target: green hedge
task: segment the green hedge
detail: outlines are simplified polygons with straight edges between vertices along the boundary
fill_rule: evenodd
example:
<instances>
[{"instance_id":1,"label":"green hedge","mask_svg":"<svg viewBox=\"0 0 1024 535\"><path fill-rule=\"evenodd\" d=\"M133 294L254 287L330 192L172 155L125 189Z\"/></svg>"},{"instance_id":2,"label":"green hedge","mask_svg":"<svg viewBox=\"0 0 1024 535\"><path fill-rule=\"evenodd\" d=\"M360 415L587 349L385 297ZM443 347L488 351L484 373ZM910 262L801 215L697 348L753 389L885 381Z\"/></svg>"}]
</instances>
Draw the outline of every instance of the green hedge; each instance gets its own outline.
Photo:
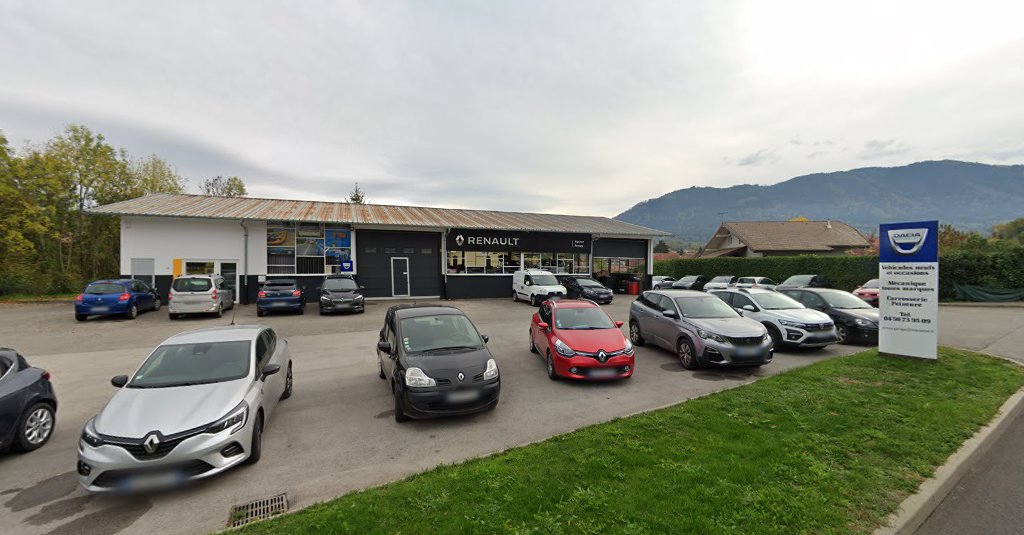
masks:
<instances>
[{"instance_id":1,"label":"green hedge","mask_svg":"<svg viewBox=\"0 0 1024 535\"><path fill-rule=\"evenodd\" d=\"M749 258L743 257L729 257L667 260L654 262L654 274L671 276L677 278L687 275L701 274L710 277L727 274L742 276L765 276L781 282L790 276L798 274L824 274L832 280L836 288L851 290L868 280L878 277L878 257L832 256L806 256ZM954 295L953 282L992 288L1024 288L1024 248L1019 246L990 252L960 251L943 255L940 259L940 298L949 299Z\"/></svg>"}]
</instances>

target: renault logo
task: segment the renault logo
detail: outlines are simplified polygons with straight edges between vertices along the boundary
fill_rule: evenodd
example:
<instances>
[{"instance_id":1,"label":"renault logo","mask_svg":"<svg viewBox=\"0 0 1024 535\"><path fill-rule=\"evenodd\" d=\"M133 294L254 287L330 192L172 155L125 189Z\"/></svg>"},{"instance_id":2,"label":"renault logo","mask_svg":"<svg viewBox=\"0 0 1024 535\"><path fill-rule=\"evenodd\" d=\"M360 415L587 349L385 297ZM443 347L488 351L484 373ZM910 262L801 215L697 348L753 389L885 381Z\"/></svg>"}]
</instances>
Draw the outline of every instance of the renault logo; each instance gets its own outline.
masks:
<instances>
[{"instance_id":1,"label":"renault logo","mask_svg":"<svg viewBox=\"0 0 1024 535\"><path fill-rule=\"evenodd\" d=\"M922 247L925 241L928 231L927 227L917 229L896 229L888 231L888 237L892 248L896 253L904 255L911 255L919 251Z\"/></svg>"},{"instance_id":2,"label":"renault logo","mask_svg":"<svg viewBox=\"0 0 1024 535\"><path fill-rule=\"evenodd\" d=\"M149 454L154 454L157 450L161 442L159 436L155 433L151 433L144 439L143 444L144 450Z\"/></svg>"},{"instance_id":3,"label":"renault logo","mask_svg":"<svg viewBox=\"0 0 1024 535\"><path fill-rule=\"evenodd\" d=\"M457 377L460 382L463 382L465 378L465 376L463 372L459 372L457 375Z\"/></svg>"},{"instance_id":4,"label":"renault logo","mask_svg":"<svg viewBox=\"0 0 1024 535\"><path fill-rule=\"evenodd\" d=\"M603 350L599 350L597 354L597 359L598 357L599 362L604 363L607 359L607 355Z\"/></svg>"},{"instance_id":5,"label":"renault logo","mask_svg":"<svg viewBox=\"0 0 1024 535\"><path fill-rule=\"evenodd\" d=\"M462 246L464 243L464 238L461 234L456 236L455 241L458 246Z\"/></svg>"}]
</instances>

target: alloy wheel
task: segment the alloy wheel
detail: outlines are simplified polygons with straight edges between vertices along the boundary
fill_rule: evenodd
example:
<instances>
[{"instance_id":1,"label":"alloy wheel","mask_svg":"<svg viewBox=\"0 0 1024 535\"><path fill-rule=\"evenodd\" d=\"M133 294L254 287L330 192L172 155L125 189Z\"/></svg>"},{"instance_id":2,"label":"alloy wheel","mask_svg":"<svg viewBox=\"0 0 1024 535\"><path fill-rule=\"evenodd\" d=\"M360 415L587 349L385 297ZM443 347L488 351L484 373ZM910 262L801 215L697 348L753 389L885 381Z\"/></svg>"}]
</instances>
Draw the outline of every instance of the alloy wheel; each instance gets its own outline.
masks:
<instances>
[{"instance_id":1,"label":"alloy wheel","mask_svg":"<svg viewBox=\"0 0 1024 535\"><path fill-rule=\"evenodd\" d=\"M53 426L53 414L48 408L40 407L33 411L26 420L25 428L24 432L26 441L33 446L38 445L46 441L52 432Z\"/></svg>"},{"instance_id":2,"label":"alloy wheel","mask_svg":"<svg viewBox=\"0 0 1024 535\"><path fill-rule=\"evenodd\" d=\"M848 332L845 326L838 325L836 326L837 332L837 339L838 343L842 344L846 344L848 341Z\"/></svg>"},{"instance_id":3,"label":"alloy wheel","mask_svg":"<svg viewBox=\"0 0 1024 535\"><path fill-rule=\"evenodd\" d=\"M677 353L682 366L687 369L696 369L696 362L693 348L690 343L685 340L679 340Z\"/></svg>"},{"instance_id":4,"label":"alloy wheel","mask_svg":"<svg viewBox=\"0 0 1024 535\"><path fill-rule=\"evenodd\" d=\"M630 334L630 339L633 344L636 344L640 338L639 326L635 323L632 323L629 330Z\"/></svg>"}]
</instances>

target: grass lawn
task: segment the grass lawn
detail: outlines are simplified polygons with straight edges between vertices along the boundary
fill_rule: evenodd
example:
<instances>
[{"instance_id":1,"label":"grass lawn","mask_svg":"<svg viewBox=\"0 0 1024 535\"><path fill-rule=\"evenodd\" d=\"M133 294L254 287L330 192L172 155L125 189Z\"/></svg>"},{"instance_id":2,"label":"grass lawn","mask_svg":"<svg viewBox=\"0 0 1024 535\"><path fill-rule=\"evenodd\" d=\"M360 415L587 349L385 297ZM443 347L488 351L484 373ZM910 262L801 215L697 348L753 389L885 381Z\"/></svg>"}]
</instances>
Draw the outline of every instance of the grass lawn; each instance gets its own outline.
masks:
<instances>
[{"instance_id":1,"label":"grass lawn","mask_svg":"<svg viewBox=\"0 0 1024 535\"><path fill-rule=\"evenodd\" d=\"M537 533L869 533L940 464L994 415L999 406L1024 383L1024 369L1003 361L943 347L937 363L881 358L875 350L830 360L665 409L594 426L489 457L437 468L396 483L355 493L243 529L249 533Z\"/></svg>"},{"instance_id":2,"label":"grass lawn","mask_svg":"<svg viewBox=\"0 0 1024 535\"><path fill-rule=\"evenodd\" d=\"M0 303L22 303L43 302L66 301L73 301L78 294L76 293L68 293L66 294L49 294L43 295L21 294L16 294L0 295Z\"/></svg>"}]
</instances>

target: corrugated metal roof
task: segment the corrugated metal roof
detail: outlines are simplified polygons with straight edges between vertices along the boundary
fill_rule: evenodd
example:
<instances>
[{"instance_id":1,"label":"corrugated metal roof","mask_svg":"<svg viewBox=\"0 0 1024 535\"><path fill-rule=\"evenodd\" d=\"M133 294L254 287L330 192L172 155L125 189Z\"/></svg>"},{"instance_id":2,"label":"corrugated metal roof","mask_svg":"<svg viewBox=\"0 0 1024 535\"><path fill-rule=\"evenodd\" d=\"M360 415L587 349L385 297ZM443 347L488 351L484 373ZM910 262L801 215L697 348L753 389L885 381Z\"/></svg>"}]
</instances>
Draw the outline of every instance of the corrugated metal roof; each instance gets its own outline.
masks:
<instances>
[{"instance_id":1,"label":"corrugated metal roof","mask_svg":"<svg viewBox=\"0 0 1024 535\"><path fill-rule=\"evenodd\" d=\"M95 214L255 220L279 220L301 222L390 225L418 227L564 232L606 235L665 236L669 233L604 217L417 207L368 204L364 205L338 202L309 201L242 197L224 197L160 193L97 207L88 210Z\"/></svg>"}]
</instances>

